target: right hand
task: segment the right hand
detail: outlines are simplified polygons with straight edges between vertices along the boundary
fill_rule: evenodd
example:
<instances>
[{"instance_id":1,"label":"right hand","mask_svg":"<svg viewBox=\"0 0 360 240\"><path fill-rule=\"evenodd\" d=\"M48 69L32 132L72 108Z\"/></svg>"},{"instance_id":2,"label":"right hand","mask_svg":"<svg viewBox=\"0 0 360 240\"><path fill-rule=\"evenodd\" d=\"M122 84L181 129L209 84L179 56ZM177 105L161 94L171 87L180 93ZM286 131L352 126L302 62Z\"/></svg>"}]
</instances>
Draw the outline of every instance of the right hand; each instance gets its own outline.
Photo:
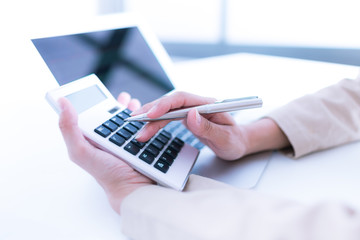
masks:
<instances>
[{"instance_id":1,"label":"right hand","mask_svg":"<svg viewBox=\"0 0 360 240\"><path fill-rule=\"evenodd\" d=\"M247 140L246 133L242 126L237 125L229 113L220 113L200 115L196 109L191 109L184 121L185 126L202 142L212 149L217 156L226 160L233 160L238 159L247 154ZM133 112L133 116L144 113L147 113L148 118L157 118L170 111L176 109L196 106L215 102L215 99L211 98L207 98L184 92L178 92L161 98L145 105L141 108ZM162 120L160 121L149 122L137 136L137 141L146 141L156 134L156 132L166 125L171 120Z\"/></svg>"}]
</instances>

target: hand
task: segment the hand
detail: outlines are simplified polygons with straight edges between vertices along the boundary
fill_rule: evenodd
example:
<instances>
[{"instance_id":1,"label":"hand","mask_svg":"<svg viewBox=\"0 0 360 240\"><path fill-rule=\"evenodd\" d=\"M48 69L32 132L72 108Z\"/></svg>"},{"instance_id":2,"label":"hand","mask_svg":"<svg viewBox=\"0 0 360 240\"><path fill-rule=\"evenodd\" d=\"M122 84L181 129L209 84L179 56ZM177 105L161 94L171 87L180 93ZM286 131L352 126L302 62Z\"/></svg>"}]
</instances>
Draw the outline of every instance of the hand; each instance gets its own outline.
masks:
<instances>
[{"instance_id":1,"label":"hand","mask_svg":"<svg viewBox=\"0 0 360 240\"><path fill-rule=\"evenodd\" d=\"M150 179L140 174L120 159L112 155L93 146L86 140L78 126L77 121L77 114L75 110L67 99L63 98L59 100L59 104L62 110L60 117L59 124L61 131L67 147L70 159L84 169L93 176L104 189L108 197L110 203L113 209L120 214L120 208L122 200L129 194L140 187L149 185L154 183ZM127 106L130 110L134 110L140 107L140 102L135 99L131 99L130 95L126 93L121 93L118 98L118 100L122 105Z\"/></svg>"},{"instance_id":2,"label":"hand","mask_svg":"<svg viewBox=\"0 0 360 240\"><path fill-rule=\"evenodd\" d=\"M211 148L215 153L219 157L226 160L235 160L247 154L248 145L246 133L244 127L237 125L229 113L219 113L213 114L201 115L194 109L189 111L187 117L184 121L185 126L198 138L205 144ZM202 97L188 93L182 92L177 92L171 95L166 96L145 105L133 113L132 115L136 115L146 113L149 118L156 118L161 116L171 110L180 108L191 107L215 102L215 99ZM141 132L137 136L137 140L142 141L147 141L161 128L165 126L170 120L163 120L161 121L149 122Z\"/></svg>"}]
</instances>

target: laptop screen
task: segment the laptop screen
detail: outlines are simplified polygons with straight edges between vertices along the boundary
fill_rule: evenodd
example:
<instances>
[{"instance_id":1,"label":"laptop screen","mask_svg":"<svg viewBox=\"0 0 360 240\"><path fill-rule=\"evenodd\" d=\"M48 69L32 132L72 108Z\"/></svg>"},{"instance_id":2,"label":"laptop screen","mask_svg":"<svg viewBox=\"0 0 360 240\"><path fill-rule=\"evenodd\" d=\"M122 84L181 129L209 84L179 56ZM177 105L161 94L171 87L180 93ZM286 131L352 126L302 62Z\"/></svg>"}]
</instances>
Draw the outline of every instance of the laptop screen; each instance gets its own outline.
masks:
<instances>
[{"instance_id":1,"label":"laptop screen","mask_svg":"<svg viewBox=\"0 0 360 240\"><path fill-rule=\"evenodd\" d=\"M133 97L137 98L143 103L151 101L175 89L166 73L137 27L130 27L118 29L84 33L52 37L32 39L33 43L42 57L57 81L61 85L75 80L90 74L95 73L100 79L112 94L116 98L121 91L129 92Z\"/></svg>"}]
</instances>

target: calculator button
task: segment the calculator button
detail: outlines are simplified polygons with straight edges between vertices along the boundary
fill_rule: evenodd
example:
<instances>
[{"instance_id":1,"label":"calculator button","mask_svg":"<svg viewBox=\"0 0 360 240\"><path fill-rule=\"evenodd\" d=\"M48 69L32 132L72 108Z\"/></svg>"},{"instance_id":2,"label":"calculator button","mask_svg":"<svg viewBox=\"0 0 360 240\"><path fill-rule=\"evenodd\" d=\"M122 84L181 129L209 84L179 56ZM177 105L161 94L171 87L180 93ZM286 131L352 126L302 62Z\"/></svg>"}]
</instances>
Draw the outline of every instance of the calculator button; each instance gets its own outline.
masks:
<instances>
[{"instance_id":1,"label":"calculator button","mask_svg":"<svg viewBox=\"0 0 360 240\"><path fill-rule=\"evenodd\" d=\"M123 125L124 121L120 118L116 116L113 117L109 120L111 121L119 126L119 127Z\"/></svg>"},{"instance_id":2,"label":"calculator button","mask_svg":"<svg viewBox=\"0 0 360 240\"><path fill-rule=\"evenodd\" d=\"M159 153L159 150L155 147L152 145L149 146L145 149L156 157Z\"/></svg>"},{"instance_id":3,"label":"calculator button","mask_svg":"<svg viewBox=\"0 0 360 240\"><path fill-rule=\"evenodd\" d=\"M124 148L124 149L134 155L136 155L140 150L140 148L134 144L130 142L130 143L127 144Z\"/></svg>"},{"instance_id":4,"label":"calculator button","mask_svg":"<svg viewBox=\"0 0 360 240\"><path fill-rule=\"evenodd\" d=\"M134 139L130 141L139 147L139 148L143 148L146 144L146 142L140 142L135 139Z\"/></svg>"},{"instance_id":5,"label":"calculator button","mask_svg":"<svg viewBox=\"0 0 360 240\"><path fill-rule=\"evenodd\" d=\"M174 159L177 157L178 152L176 152L173 148L169 147L163 152L167 154Z\"/></svg>"},{"instance_id":6,"label":"calculator button","mask_svg":"<svg viewBox=\"0 0 360 240\"><path fill-rule=\"evenodd\" d=\"M124 120L125 119L129 117L130 117L130 115L123 111L124 112L120 112L120 113L116 115L119 117Z\"/></svg>"},{"instance_id":7,"label":"calculator button","mask_svg":"<svg viewBox=\"0 0 360 240\"><path fill-rule=\"evenodd\" d=\"M126 140L122 137L116 134L112 135L109 139L109 141L110 141L119 146L122 146L125 142Z\"/></svg>"},{"instance_id":8,"label":"calculator button","mask_svg":"<svg viewBox=\"0 0 360 240\"><path fill-rule=\"evenodd\" d=\"M163 130L160 134L168 138L169 139L173 138L172 137L171 133L167 131Z\"/></svg>"},{"instance_id":9,"label":"calculator button","mask_svg":"<svg viewBox=\"0 0 360 240\"><path fill-rule=\"evenodd\" d=\"M135 121L133 122L129 123L138 129L141 129L143 127L144 123L143 122L139 122Z\"/></svg>"},{"instance_id":10,"label":"calculator button","mask_svg":"<svg viewBox=\"0 0 360 240\"><path fill-rule=\"evenodd\" d=\"M126 109L123 110L123 112L129 115L133 112L131 110L126 108Z\"/></svg>"},{"instance_id":11,"label":"calculator button","mask_svg":"<svg viewBox=\"0 0 360 240\"><path fill-rule=\"evenodd\" d=\"M156 140L160 141L161 142L165 145L169 140L169 138L168 138L163 135L159 134L156 138Z\"/></svg>"},{"instance_id":12,"label":"calculator button","mask_svg":"<svg viewBox=\"0 0 360 240\"><path fill-rule=\"evenodd\" d=\"M127 140L133 135L125 129L124 130L123 128L119 130L116 134L117 134L123 137Z\"/></svg>"},{"instance_id":13,"label":"calculator button","mask_svg":"<svg viewBox=\"0 0 360 240\"><path fill-rule=\"evenodd\" d=\"M171 166L174 161L174 158L173 158L167 154L165 153L163 153L159 159L160 160L164 161L164 162L168 163L169 166Z\"/></svg>"},{"instance_id":14,"label":"calculator button","mask_svg":"<svg viewBox=\"0 0 360 240\"><path fill-rule=\"evenodd\" d=\"M177 138L174 138L173 142L178 144L182 147L184 145L184 141L183 141L180 139L176 137Z\"/></svg>"},{"instance_id":15,"label":"calculator button","mask_svg":"<svg viewBox=\"0 0 360 240\"><path fill-rule=\"evenodd\" d=\"M149 164L150 164L154 161L155 157L150 153L146 151L144 151L144 152L140 154L139 158Z\"/></svg>"},{"instance_id":16,"label":"calculator button","mask_svg":"<svg viewBox=\"0 0 360 240\"><path fill-rule=\"evenodd\" d=\"M125 129L131 133L134 134L139 130L137 128L130 124L128 124L124 126L124 130Z\"/></svg>"},{"instance_id":17,"label":"calculator button","mask_svg":"<svg viewBox=\"0 0 360 240\"><path fill-rule=\"evenodd\" d=\"M161 160L159 160L155 163L154 167L164 173L166 173L168 171L169 167L169 165L165 162Z\"/></svg>"},{"instance_id":18,"label":"calculator button","mask_svg":"<svg viewBox=\"0 0 360 240\"><path fill-rule=\"evenodd\" d=\"M174 149L177 153L180 152L181 148L181 146L174 142L171 142L169 146L169 148L170 148Z\"/></svg>"},{"instance_id":19,"label":"calculator button","mask_svg":"<svg viewBox=\"0 0 360 240\"><path fill-rule=\"evenodd\" d=\"M110 131L111 129L111 132L115 131L118 127L118 125L109 120L107 121L104 123L103 122L103 126L107 127Z\"/></svg>"},{"instance_id":20,"label":"calculator button","mask_svg":"<svg viewBox=\"0 0 360 240\"><path fill-rule=\"evenodd\" d=\"M160 150L163 149L164 145L164 144L156 139L152 141L151 144L152 145L156 147L156 148Z\"/></svg>"},{"instance_id":21,"label":"calculator button","mask_svg":"<svg viewBox=\"0 0 360 240\"><path fill-rule=\"evenodd\" d=\"M111 133L111 131L107 128L101 125L102 126L100 126L95 129L94 130L94 131L103 137L106 137L110 135Z\"/></svg>"}]
</instances>

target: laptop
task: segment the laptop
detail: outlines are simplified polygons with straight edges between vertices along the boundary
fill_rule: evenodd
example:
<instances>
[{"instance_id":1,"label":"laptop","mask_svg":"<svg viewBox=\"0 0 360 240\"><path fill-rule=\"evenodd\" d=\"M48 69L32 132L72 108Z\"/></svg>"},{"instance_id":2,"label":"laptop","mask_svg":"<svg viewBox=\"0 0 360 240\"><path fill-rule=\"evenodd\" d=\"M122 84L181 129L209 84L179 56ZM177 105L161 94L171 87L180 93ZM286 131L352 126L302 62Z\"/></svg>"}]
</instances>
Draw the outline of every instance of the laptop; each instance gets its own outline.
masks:
<instances>
[{"instance_id":1,"label":"laptop","mask_svg":"<svg viewBox=\"0 0 360 240\"><path fill-rule=\"evenodd\" d=\"M139 99L144 104L176 90L176 77L173 70L173 63L158 39L142 19L134 14L124 13L120 14L97 17L93 19L79 20L79 22L63 23L49 29L44 29L30 39L60 86L92 74L97 76L115 98L123 91L130 93L132 97ZM217 158L211 150L202 143L177 120L165 126L165 130L175 132L178 138L200 150L200 154L193 168L192 173L218 180L240 188L251 188L256 185L265 169L271 156L271 152L266 152L246 157L238 161L228 162Z\"/></svg>"}]
</instances>

